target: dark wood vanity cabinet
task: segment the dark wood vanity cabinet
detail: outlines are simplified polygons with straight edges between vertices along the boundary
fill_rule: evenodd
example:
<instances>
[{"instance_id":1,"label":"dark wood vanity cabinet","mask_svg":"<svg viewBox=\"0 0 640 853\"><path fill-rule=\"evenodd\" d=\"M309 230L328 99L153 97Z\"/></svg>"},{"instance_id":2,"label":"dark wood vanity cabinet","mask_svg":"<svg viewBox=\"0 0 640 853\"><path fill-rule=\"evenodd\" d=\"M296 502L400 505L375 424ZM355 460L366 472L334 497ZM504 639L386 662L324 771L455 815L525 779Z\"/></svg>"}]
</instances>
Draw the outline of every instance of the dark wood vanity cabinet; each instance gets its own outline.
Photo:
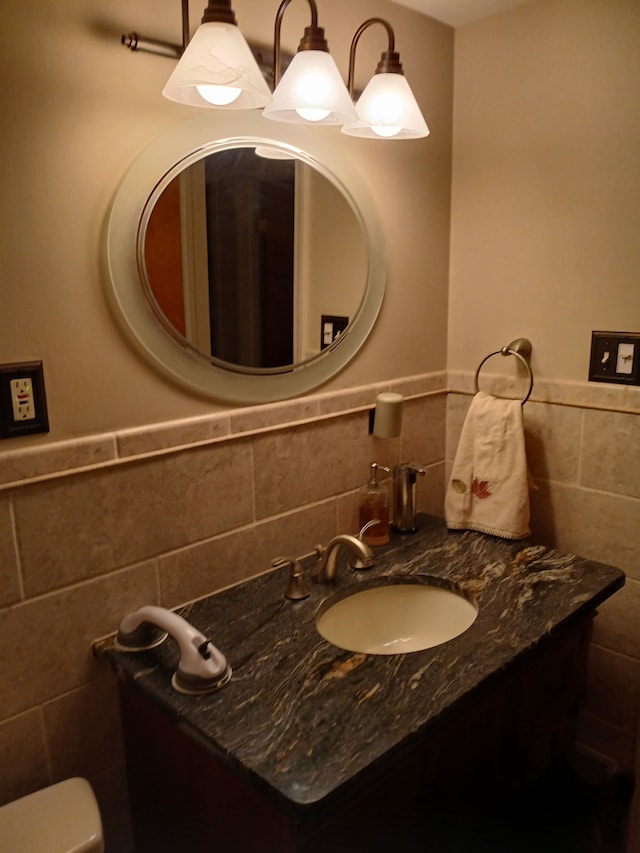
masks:
<instances>
[{"instance_id":1,"label":"dark wood vanity cabinet","mask_svg":"<svg viewBox=\"0 0 640 853\"><path fill-rule=\"evenodd\" d=\"M204 853L209 850L230 853L323 853L330 851L400 851L404 853L437 848L427 846L430 814L511 795L515 790L526 787L555 762L570 758L574 748L577 717L583 695L592 616L586 617L539 647L454 708L448 718L415 737L398 755L389 755L335 798L331 807L300 808L280 801L257 782L250 781L240 767L236 772L212 745L200 743L183 727L167 717L129 681L122 682L121 693L130 793L137 853Z\"/></svg>"}]
</instances>

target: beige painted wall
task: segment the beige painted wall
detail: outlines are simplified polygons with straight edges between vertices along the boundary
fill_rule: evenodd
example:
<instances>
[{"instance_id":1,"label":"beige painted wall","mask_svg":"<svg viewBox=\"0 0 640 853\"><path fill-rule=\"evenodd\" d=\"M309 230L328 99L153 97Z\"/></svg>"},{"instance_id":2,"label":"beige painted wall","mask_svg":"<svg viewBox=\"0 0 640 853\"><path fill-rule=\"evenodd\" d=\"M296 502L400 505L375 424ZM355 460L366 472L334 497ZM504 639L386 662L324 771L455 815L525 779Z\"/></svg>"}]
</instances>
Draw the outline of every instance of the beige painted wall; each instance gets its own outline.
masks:
<instances>
[{"instance_id":1,"label":"beige painted wall","mask_svg":"<svg viewBox=\"0 0 640 853\"><path fill-rule=\"evenodd\" d=\"M221 493L219 474L240 467L249 481L263 485L271 438L234 435L260 429L264 411L242 411L216 421L189 421L177 438L165 421L215 412L224 408L176 389L136 356L115 327L103 297L99 260L101 229L110 200L130 162L157 134L183 120L183 110L158 96L170 65L161 58L129 54L118 44L122 30L173 40L179 36L179 9L156 0L116 1L98 7L80 0L38 0L0 5L3 115L1 225L0 360L44 359L53 431L50 437L1 443L0 600L8 702L0 721L0 754L15 771L1 792L2 801L73 772L89 775L110 819L126 811L113 684L97 675L88 650L93 635L111 630L123 610L155 599L170 606L232 581L248 536L263 543L265 561L297 530L301 547L348 524L362 464L381 449L362 435L364 414L380 382L418 393L403 377L435 373L408 408L402 442L384 452L429 461L432 474L420 506L437 513L442 506L444 408L442 371L446 366L453 31L381 0L322 0L321 15L332 50L344 71L349 37L361 19L379 13L393 20L402 58L433 132L425 142L371 147L374 143L335 137L376 180L370 185L381 205L389 251L389 285L380 320L360 357L322 391L347 391L345 398L314 395L291 408L275 406L278 424L299 420L278 436L286 463L287 503L235 513L236 481L231 477ZM624 467L638 441L635 413L617 416L625 452L613 460L593 429L597 419L581 411L580 464L565 464L576 421L552 382L585 378L591 328L639 328L636 273L638 110L638 4L633 0L542 0L457 32L453 201L448 364L450 389L465 392L480 357L518 334L532 337L536 378L548 377L548 394L529 409L549 520L548 536L559 520L564 545L586 555L605 544L583 533L583 504L605 525L618 519L623 497L627 522L612 527L624 567L637 566L639 498L633 482L612 482L610 461ZM628 761L638 705L637 577L612 607L599 635L591 739L604 753ZM275 0L234 0L239 21L251 38L268 40ZM300 478L300 462L340 452L351 465L335 479ZM39 637L56 637L46 680L32 670ZM284 40L292 47L307 15L293 4ZM204 456L211 474L193 487L184 482L185 463L201 469ZM380 49L363 43L359 64L376 63ZM60 451L51 444L60 438L96 436ZM164 447L192 442L198 447L165 456ZM612 405L608 388L599 386L597 405ZM603 461L606 479L596 466L580 471L591 456ZM199 509L194 530L183 495ZM555 407L540 405L546 398L562 406L562 430ZM590 411L595 398L588 393L579 404ZM125 535L135 521L144 538ZM185 512L174 518L175 495ZM127 429L156 423L156 431ZM10 486L33 476L43 481ZM64 475L64 469L97 467ZM192 3L194 23L202 10Z\"/></svg>"},{"instance_id":2,"label":"beige painted wall","mask_svg":"<svg viewBox=\"0 0 640 853\"><path fill-rule=\"evenodd\" d=\"M506 13L456 30L448 365L450 390L470 389L479 359L522 334L533 342L534 401L525 406L528 460L538 487L532 498L532 527L538 541L622 567L627 573L627 587L599 610L591 653L587 704L579 732L583 749L621 769L640 771L640 453L640 389L587 382L592 330L640 331L640 52L640 4L632 0L537 0ZM461 412L469 399L450 394L448 407L449 455L453 456ZM636 795L628 851L640 850L640 796ZM487 374L511 368L499 356L486 366ZM492 380L483 370L481 387L490 391Z\"/></svg>"},{"instance_id":3,"label":"beige painted wall","mask_svg":"<svg viewBox=\"0 0 640 853\"><path fill-rule=\"evenodd\" d=\"M127 51L120 43L120 33L133 30L158 39L180 41L180 3L154 0L115 0L104 5L77 0L36 0L30 3L3 3L0 8L0 27L2 32L0 109L6 118L0 144L3 179L0 218L3 289L0 316L0 363L29 359L44 360L52 440L206 413L223 407L178 389L134 354L110 316L103 294L100 267L101 230L112 197L131 162L158 134L200 112L167 101L159 94L173 65L170 59ZM384 0L322 0L320 15L333 55L346 77L350 39L362 19L379 14L393 21L398 49L432 129L431 139L385 145L346 137L335 128L318 130L344 149L365 175L375 175L369 186L380 208L388 243L388 296L376 329L361 356L323 390L342 388L445 368L452 93L453 34L450 29ZM270 43L277 0L235 0L234 8L246 37L257 42ZM380 26L360 39L356 76L371 75L387 40ZM288 10L283 24L283 46L294 52L309 15L308 3L297 3ZM191 18L194 29L202 14L203 2L191 2ZM15 440L11 448L42 443L48 439ZM395 346L398 327L404 330L405 347ZM270 134L277 133L278 123L263 120ZM211 112L211 134L216 137L216 115Z\"/></svg>"},{"instance_id":4,"label":"beige painted wall","mask_svg":"<svg viewBox=\"0 0 640 853\"><path fill-rule=\"evenodd\" d=\"M278 552L302 552L355 524L356 497L373 456L392 464L408 457L429 463L421 506L436 513L442 502L453 82L453 31L382 0L322 0L320 17L339 67L346 73L349 40L360 22L373 14L392 19L403 61L433 132L428 140L385 145L348 138L331 128L318 131L345 151L371 180L370 190L379 205L388 244L388 290L376 329L356 361L316 394L291 404L234 411L176 388L136 355L113 322L104 297L100 258L103 226L111 199L130 164L157 135L197 113L164 100L159 93L172 67L168 59L127 52L120 44L120 33L135 30L150 37L176 41L180 37L179 2L117 0L99 5L80 0L34 0L30 4L0 3L1 68L0 107L5 118L0 144L3 177L0 198L0 363L37 359L44 360L51 435L0 442L0 764L12 770L0 777L0 804L70 775L87 775L96 790L107 830L108 848L116 853L131 849L115 684L91 656L91 640L114 629L124 613L147 602L173 606L229 583L265 569ZM382 444L367 435L367 411L378 391L390 388L415 397L406 407L403 438ZM239 21L250 40L269 42L277 0L233 0ZM387 39L374 30L360 40L357 75L371 74ZM308 20L307 4L297 3L286 13L284 46L293 51ZM49 647L45 678L33 669L41 641ZM202 13L203 2L190 3L193 27ZM32 500L35 515L21 512ZM212 138L216 136L216 117L211 113Z\"/></svg>"},{"instance_id":5,"label":"beige painted wall","mask_svg":"<svg viewBox=\"0 0 640 853\"><path fill-rule=\"evenodd\" d=\"M456 30L452 242L448 368L473 370L482 356L522 334L533 340L533 366L537 377L581 381L587 379L592 330L640 331L640 239L640 170L637 159L640 148L640 4L631 0L540 0Z\"/></svg>"}]
</instances>

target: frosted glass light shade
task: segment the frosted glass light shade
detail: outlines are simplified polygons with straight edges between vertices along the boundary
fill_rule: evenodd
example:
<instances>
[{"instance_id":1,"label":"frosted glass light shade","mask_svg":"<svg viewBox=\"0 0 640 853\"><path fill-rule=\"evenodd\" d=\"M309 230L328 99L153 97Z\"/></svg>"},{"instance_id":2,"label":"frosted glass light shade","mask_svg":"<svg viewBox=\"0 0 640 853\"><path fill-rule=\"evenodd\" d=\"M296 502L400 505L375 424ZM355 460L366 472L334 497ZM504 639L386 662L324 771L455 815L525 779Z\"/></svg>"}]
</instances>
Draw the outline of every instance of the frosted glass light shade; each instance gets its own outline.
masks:
<instances>
[{"instance_id":1,"label":"frosted glass light shade","mask_svg":"<svg viewBox=\"0 0 640 853\"><path fill-rule=\"evenodd\" d=\"M357 115L349 94L332 57L328 52L319 50L304 50L295 54L290 64L274 92L271 102L263 111L263 117L290 123L310 123L321 125L340 125L357 119Z\"/></svg>"},{"instance_id":2,"label":"frosted glass light shade","mask_svg":"<svg viewBox=\"0 0 640 853\"><path fill-rule=\"evenodd\" d=\"M219 106L228 109L248 109L264 107L271 99L270 90L245 39L236 25L219 22L208 22L200 25L186 48L162 92L166 98L187 105L205 107Z\"/></svg>"},{"instance_id":3,"label":"frosted glass light shade","mask_svg":"<svg viewBox=\"0 0 640 853\"><path fill-rule=\"evenodd\" d=\"M343 127L342 132L349 135L372 138L408 139L426 137L430 132L407 80L401 73L378 73L373 76L365 88L356 104L357 120Z\"/></svg>"}]
</instances>

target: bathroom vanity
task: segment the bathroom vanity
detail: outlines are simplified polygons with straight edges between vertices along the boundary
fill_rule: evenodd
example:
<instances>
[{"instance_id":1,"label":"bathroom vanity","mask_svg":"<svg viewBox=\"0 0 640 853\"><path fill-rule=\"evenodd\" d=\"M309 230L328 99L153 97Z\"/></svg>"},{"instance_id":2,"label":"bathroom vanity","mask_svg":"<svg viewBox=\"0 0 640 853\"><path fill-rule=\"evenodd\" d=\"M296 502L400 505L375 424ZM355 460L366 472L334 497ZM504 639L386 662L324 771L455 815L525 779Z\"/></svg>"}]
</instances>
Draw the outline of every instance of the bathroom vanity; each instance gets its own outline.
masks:
<instances>
[{"instance_id":1,"label":"bathroom vanity","mask_svg":"<svg viewBox=\"0 0 640 853\"><path fill-rule=\"evenodd\" d=\"M597 606L625 584L620 570L525 542L507 541L471 532L448 532L442 520L421 516L417 534L393 537L389 545L375 550L375 566L364 572L352 572L341 554L335 585L309 583L310 597L297 603L285 599L286 571L273 571L193 603L178 611L222 650L233 670L231 682L216 692L195 696L177 693L170 684L179 656L171 637L156 649L137 653L120 653L109 639L95 644L96 654L107 660L119 676L136 851L289 851L426 849L430 810L439 804L494 797L525 785L553 762L571 755L584 684L591 625ZM433 578L453 586L478 604L478 618L463 634L437 647L405 654L375 655L343 650L322 639L315 627L315 616L326 600L388 578Z\"/></svg>"}]
</instances>

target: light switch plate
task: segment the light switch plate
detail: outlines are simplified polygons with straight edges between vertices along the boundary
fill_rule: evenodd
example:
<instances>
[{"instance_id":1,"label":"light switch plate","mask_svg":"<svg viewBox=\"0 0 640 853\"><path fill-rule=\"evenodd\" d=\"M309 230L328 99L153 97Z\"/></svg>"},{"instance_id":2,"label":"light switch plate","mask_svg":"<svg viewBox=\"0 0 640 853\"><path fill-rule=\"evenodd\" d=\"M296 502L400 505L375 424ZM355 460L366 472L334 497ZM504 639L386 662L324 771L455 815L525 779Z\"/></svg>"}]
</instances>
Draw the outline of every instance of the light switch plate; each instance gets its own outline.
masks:
<instances>
[{"instance_id":1,"label":"light switch plate","mask_svg":"<svg viewBox=\"0 0 640 853\"><path fill-rule=\"evenodd\" d=\"M321 319L320 350L326 349L329 346L344 332L348 325L349 321L349 317L338 315L326 315L322 314Z\"/></svg>"},{"instance_id":2,"label":"light switch plate","mask_svg":"<svg viewBox=\"0 0 640 853\"><path fill-rule=\"evenodd\" d=\"M589 374L589 380L594 381L615 383L631 385L640 385L640 333L593 331L592 335Z\"/></svg>"}]
</instances>

